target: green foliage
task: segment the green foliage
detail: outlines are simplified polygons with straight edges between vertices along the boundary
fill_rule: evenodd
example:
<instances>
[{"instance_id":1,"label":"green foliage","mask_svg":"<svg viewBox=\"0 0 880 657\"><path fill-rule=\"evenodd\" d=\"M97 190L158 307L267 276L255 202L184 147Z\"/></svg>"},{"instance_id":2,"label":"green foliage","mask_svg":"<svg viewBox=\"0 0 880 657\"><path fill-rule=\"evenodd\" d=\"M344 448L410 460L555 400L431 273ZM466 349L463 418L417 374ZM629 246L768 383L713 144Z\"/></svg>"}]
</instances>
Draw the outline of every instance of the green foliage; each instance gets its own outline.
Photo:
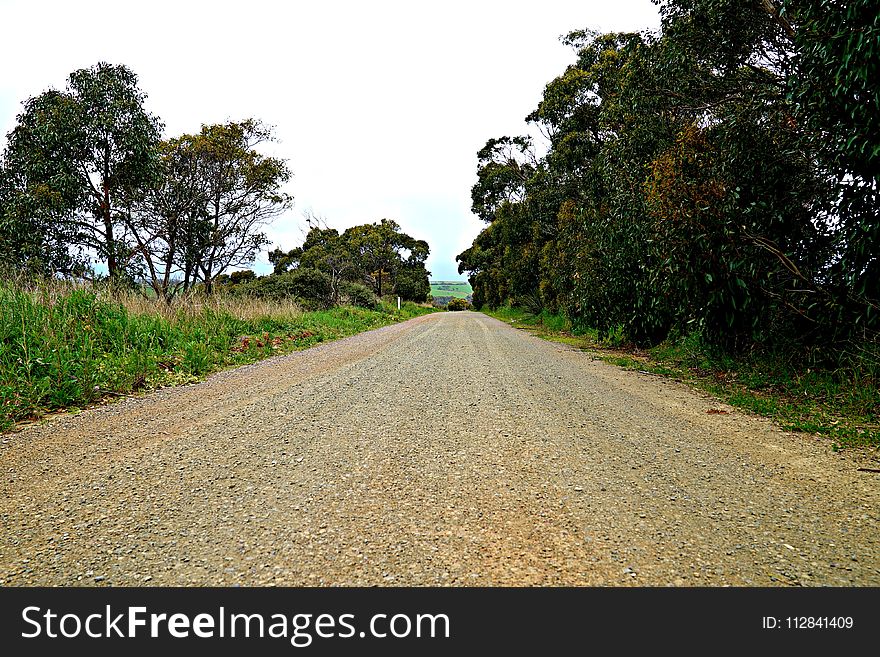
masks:
<instances>
[{"instance_id":1,"label":"green foliage","mask_svg":"<svg viewBox=\"0 0 880 657\"><path fill-rule=\"evenodd\" d=\"M880 82L880 23L877 19L877 5L871 0L850 0L843 2L828 0L788 0L782 3L784 16L792 24L792 35L796 50L793 75L790 80L791 93L801 114L813 123L829 141L830 148L839 154L840 165L863 179L875 178L880 167L880 98L877 93Z\"/></svg>"},{"instance_id":2,"label":"green foliage","mask_svg":"<svg viewBox=\"0 0 880 657\"><path fill-rule=\"evenodd\" d=\"M273 137L271 130L254 119L202 127L201 132L160 142L161 122L144 109L145 95L137 86L137 76L126 67L103 63L71 73L65 91L49 90L26 101L3 153L0 175L0 264L43 274L83 275L93 258L105 264L109 277L116 285L146 278L154 294L170 304L176 295L198 284L210 294L215 278L231 268L249 265L267 241L261 228L290 206L291 198L281 190L291 174L283 160L263 155L256 148Z\"/></svg>"},{"instance_id":3,"label":"green foliage","mask_svg":"<svg viewBox=\"0 0 880 657\"><path fill-rule=\"evenodd\" d=\"M379 294L384 287L405 301L425 302L431 289L424 263L429 252L427 243L402 233L398 224L389 220L351 227L341 234L335 229L322 225L322 219L308 216L310 228L303 245L286 252L279 248L270 252L269 258L274 266L274 274L236 286L238 292L262 298L279 299L294 298L307 308L327 308L340 303L374 309L379 302Z\"/></svg>"},{"instance_id":4,"label":"green foliage","mask_svg":"<svg viewBox=\"0 0 880 657\"><path fill-rule=\"evenodd\" d=\"M398 320L403 321L436 311L436 309L426 305L414 303L410 301L402 302L400 309L398 311L396 303L392 303L384 300L380 300L378 306L379 310L384 313L394 316Z\"/></svg>"},{"instance_id":5,"label":"green foliage","mask_svg":"<svg viewBox=\"0 0 880 657\"><path fill-rule=\"evenodd\" d=\"M257 276L253 270L245 269L247 270L242 270L236 271L229 275L229 281L231 285L236 285L245 282L255 280Z\"/></svg>"},{"instance_id":6,"label":"green foliage","mask_svg":"<svg viewBox=\"0 0 880 657\"><path fill-rule=\"evenodd\" d=\"M235 289L236 294L252 296L257 298L278 301L294 299L304 307L312 310L330 308L334 303L332 282L329 275L317 269L306 267L300 267L287 273L262 277L238 285Z\"/></svg>"},{"instance_id":7,"label":"green foliage","mask_svg":"<svg viewBox=\"0 0 880 657\"><path fill-rule=\"evenodd\" d=\"M49 203L38 205L35 200L24 192L23 178L20 173L9 168L5 161L0 160L0 269L40 275L59 273L73 274L80 273L82 262L68 247L72 234L70 227L59 223Z\"/></svg>"},{"instance_id":8,"label":"green foliage","mask_svg":"<svg viewBox=\"0 0 880 657\"><path fill-rule=\"evenodd\" d=\"M662 30L659 34L572 32L563 41L575 50L574 62L545 88L541 103L527 118L550 139L549 152L537 158L527 138L493 138L478 153L477 183L472 188L473 212L489 224L458 258L460 273L468 272L475 307L523 306L533 315L563 313L574 328L591 327L614 342L660 343L669 336L699 332L712 346L737 352L758 344L768 351L790 348L812 362L834 363L846 353L876 340L880 329L880 223L878 219L877 132L876 15L865 2L796 1L663 0L661 4Z\"/></svg>"},{"instance_id":9,"label":"green foliage","mask_svg":"<svg viewBox=\"0 0 880 657\"><path fill-rule=\"evenodd\" d=\"M529 161L533 159L531 141L524 137L503 137L499 139L491 139L478 153L479 165L478 172L478 182L474 186L472 212L485 221L492 221L502 204L521 201L525 193L525 184L535 170Z\"/></svg>"},{"instance_id":10,"label":"green foliage","mask_svg":"<svg viewBox=\"0 0 880 657\"><path fill-rule=\"evenodd\" d=\"M199 135L185 135L177 141L196 165L184 175L194 177L200 211L187 231L189 251L181 252L191 261L181 260L181 269L191 266L193 270L191 276L203 282L206 292L210 293L215 277L232 267L250 265L260 249L269 242L261 228L290 207L293 199L281 190L292 174L283 160L261 154L257 145L272 140L272 130L252 118L240 122L203 126Z\"/></svg>"},{"instance_id":11,"label":"green foliage","mask_svg":"<svg viewBox=\"0 0 880 657\"><path fill-rule=\"evenodd\" d=\"M394 280L393 289L393 293L404 299L420 303L426 302L429 294L431 293L431 287L428 278L428 274L423 265L416 267L403 267L398 271Z\"/></svg>"},{"instance_id":12,"label":"green foliage","mask_svg":"<svg viewBox=\"0 0 880 657\"><path fill-rule=\"evenodd\" d=\"M465 299L459 298L452 298L448 303L445 308L449 311L461 311L468 310L472 307Z\"/></svg>"},{"instance_id":13,"label":"green foliage","mask_svg":"<svg viewBox=\"0 0 880 657\"><path fill-rule=\"evenodd\" d=\"M880 24L877 4L872 0L850 0L843 2L828 0L787 0L782 3L785 20L790 21L795 52L792 74L787 81L796 118L811 128L805 136L809 137L819 165L834 193L829 199L829 211L839 219L834 235L840 259L832 273L838 284L833 305L846 308L839 320L877 328L880 302L880 170Z\"/></svg>"},{"instance_id":14,"label":"green foliage","mask_svg":"<svg viewBox=\"0 0 880 657\"><path fill-rule=\"evenodd\" d=\"M111 278L121 276L131 255L131 246L126 238L122 219L127 199L140 188L152 185L159 175L157 150L161 128L159 120L144 109L145 95L138 89L136 75L126 67L100 63L90 68L75 71L69 76L66 91L50 90L27 100L8 141L3 157L5 169L14 172L13 185L18 197L14 207L20 221L28 221L45 230L49 244L60 239L76 247L93 250L106 265Z\"/></svg>"},{"instance_id":15,"label":"green foliage","mask_svg":"<svg viewBox=\"0 0 880 657\"><path fill-rule=\"evenodd\" d=\"M216 286L228 289L235 288L236 286L254 281L258 278L257 274L252 270L247 269L234 272L230 274L222 274L216 277L214 282Z\"/></svg>"},{"instance_id":16,"label":"green foliage","mask_svg":"<svg viewBox=\"0 0 880 657\"><path fill-rule=\"evenodd\" d=\"M200 133L167 140L159 143L160 173L155 183L132 194L124 216L124 227L136 246L138 275L147 281L157 296L170 303L176 295L199 285L210 294L217 279L229 268L251 265L256 254L268 241L261 229L290 206L291 198L280 190L291 176L283 160L259 154L258 144L272 140L271 131L253 118L240 122L203 126Z\"/></svg>"},{"instance_id":17,"label":"green foliage","mask_svg":"<svg viewBox=\"0 0 880 657\"><path fill-rule=\"evenodd\" d=\"M357 249L351 240L332 228L322 228L317 225L312 225L303 245L277 258L275 272L296 266L313 268L329 274L331 282L331 295L334 302L338 302L343 283L361 279Z\"/></svg>"},{"instance_id":18,"label":"green foliage","mask_svg":"<svg viewBox=\"0 0 880 657\"><path fill-rule=\"evenodd\" d=\"M393 220L383 219L377 223L360 225L347 229L341 238L350 245L355 255L356 268L365 284L372 286L379 297L383 295L383 284L386 275L391 286L389 291L400 296L405 300L425 301L430 291L428 279L429 274L424 265L429 253L429 247L425 241L415 239L400 231L400 226Z\"/></svg>"},{"instance_id":19,"label":"green foliage","mask_svg":"<svg viewBox=\"0 0 880 657\"><path fill-rule=\"evenodd\" d=\"M332 298L334 302L339 300L344 283L360 283L371 288L375 296L381 297L384 290L405 300L425 302L430 291L429 274L424 265L429 253L428 244L422 240L417 240L402 232L396 222L384 219L377 223L353 226L341 234L335 229L321 226L321 220L309 217L310 229L302 246L286 252L277 248L268 254L277 275L295 268L312 268L326 273L331 278Z\"/></svg>"},{"instance_id":20,"label":"green foliage","mask_svg":"<svg viewBox=\"0 0 880 657\"><path fill-rule=\"evenodd\" d=\"M339 286L340 300L344 304L363 308L374 309L378 307L378 299L370 288L362 284L354 282L344 281Z\"/></svg>"}]
</instances>

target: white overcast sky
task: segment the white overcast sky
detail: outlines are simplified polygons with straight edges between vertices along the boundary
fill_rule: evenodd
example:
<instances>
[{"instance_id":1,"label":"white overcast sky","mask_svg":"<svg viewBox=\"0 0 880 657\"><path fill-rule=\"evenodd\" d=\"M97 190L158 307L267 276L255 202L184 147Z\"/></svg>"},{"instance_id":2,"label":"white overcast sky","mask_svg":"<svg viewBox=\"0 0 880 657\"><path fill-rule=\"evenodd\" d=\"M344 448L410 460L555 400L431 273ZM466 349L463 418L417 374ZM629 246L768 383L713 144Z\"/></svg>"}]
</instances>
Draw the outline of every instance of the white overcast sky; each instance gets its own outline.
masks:
<instances>
[{"instance_id":1,"label":"white overcast sky","mask_svg":"<svg viewBox=\"0 0 880 657\"><path fill-rule=\"evenodd\" d=\"M476 152L491 137L525 133L524 117L538 104L544 86L573 61L573 53L558 42L562 33L589 27L604 31L638 31L659 26L657 8L648 0L481 0L432 2L379 0L348 0L200 2L188 0L139 2L0 0L0 22L4 27L0 47L0 140L13 128L22 101L51 87L63 88L69 72L102 61L125 64L137 73L149 110L164 120L167 137L199 130L201 124L255 117L275 127L279 141L271 152L287 159L294 174L288 190L295 198L295 208L268 229L274 244L289 249L303 241L303 210L312 210L340 229L386 217L398 220L406 233L428 241L432 252L428 264L433 279L459 279L454 256L466 248L484 225L470 213L470 188L476 179ZM257 270L269 270L263 253Z\"/></svg>"}]
</instances>

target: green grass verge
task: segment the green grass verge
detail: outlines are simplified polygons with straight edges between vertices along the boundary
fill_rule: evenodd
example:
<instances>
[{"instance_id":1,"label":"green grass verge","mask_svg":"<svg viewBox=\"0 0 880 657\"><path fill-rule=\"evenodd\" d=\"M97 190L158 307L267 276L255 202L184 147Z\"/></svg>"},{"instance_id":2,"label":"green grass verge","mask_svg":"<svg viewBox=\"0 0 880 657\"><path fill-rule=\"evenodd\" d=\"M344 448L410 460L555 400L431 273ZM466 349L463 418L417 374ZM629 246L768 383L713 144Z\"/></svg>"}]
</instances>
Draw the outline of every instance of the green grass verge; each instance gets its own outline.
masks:
<instances>
[{"instance_id":1,"label":"green grass verge","mask_svg":"<svg viewBox=\"0 0 880 657\"><path fill-rule=\"evenodd\" d=\"M37 419L48 412L83 407L121 395L199 380L209 373L359 333L433 311L407 302L400 311L385 302L376 310L348 307L312 312L279 311L249 316L217 305L183 309L175 313L157 307L155 312L136 312L111 297L86 289L27 291L0 283L0 430L9 430L21 421Z\"/></svg>"},{"instance_id":2,"label":"green grass verge","mask_svg":"<svg viewBox=\"0 0 880 657\"><path fill-rule=\"evenodd\" d=\"M535 315L521 309L506 307L483 312L549 340L560 342L586 351L610 364L682 380L710 393L729 404L773 419L785 430L818 434L827 437L835 450L848 447L880 447L880 378L877 371L866 366L830 371L795 366L778 357L758 355L736 357L711 352L696 336L688 336L645 350L626 345L620 334L613 334L610 339L600 340L596 332L588 329L574 330L567 318L545 312Z\"/></svg>"}]
</instances>

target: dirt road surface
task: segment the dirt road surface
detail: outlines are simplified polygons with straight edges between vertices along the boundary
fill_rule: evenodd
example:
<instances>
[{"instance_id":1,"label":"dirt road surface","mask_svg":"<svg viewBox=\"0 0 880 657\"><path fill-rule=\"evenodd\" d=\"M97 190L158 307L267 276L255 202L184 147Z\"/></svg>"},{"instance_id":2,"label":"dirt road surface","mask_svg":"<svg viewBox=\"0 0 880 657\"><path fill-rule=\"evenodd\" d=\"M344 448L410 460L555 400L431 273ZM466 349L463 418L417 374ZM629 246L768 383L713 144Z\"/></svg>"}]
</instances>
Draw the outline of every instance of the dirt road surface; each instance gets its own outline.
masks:
<instances>
[{"instance_id":1,"label":"dirt road surface","mask_svg":"<svg viewBox=\"0 0 880 657\"><path fill-rule=\"evenodd\" d=\"M50 421L1 438L0 583L7 585L374 585L880 585L880 475L857 470L871 457L856 453L833 454L827 440L781 432L766 421L737 412L674 381L614 368L575 350L540 340L478 313L435 314L213 376L201 384L165 390Z\"/></svg>"}]
</instances>

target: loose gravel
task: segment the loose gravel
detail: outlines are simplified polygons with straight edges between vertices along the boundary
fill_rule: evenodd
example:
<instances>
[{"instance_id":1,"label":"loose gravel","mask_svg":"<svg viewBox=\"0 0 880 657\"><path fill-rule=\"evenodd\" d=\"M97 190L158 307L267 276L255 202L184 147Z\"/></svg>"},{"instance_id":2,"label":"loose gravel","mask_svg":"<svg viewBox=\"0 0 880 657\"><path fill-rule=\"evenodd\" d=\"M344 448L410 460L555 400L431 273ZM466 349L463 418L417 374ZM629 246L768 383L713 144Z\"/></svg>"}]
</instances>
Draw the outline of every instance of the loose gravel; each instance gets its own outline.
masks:
<instances>
[{"instance_id":1,"label":"loose gravel","mask_svg":"<svg viewBox=\"0 0 880 657\"><path fill-rule=\"evenodd\" d=\"M213 376L203 383L166 390L47 421L1 437L0 457L1 497L0 584L14 585L880 585L880 535L877 531L880 476L857 468L878 468L870 453L832 453L828 441L802 434L789 434L671 380L614 368L568 347L540 340L478 313L435 314Z\"/></svg>"}]
</instances>

